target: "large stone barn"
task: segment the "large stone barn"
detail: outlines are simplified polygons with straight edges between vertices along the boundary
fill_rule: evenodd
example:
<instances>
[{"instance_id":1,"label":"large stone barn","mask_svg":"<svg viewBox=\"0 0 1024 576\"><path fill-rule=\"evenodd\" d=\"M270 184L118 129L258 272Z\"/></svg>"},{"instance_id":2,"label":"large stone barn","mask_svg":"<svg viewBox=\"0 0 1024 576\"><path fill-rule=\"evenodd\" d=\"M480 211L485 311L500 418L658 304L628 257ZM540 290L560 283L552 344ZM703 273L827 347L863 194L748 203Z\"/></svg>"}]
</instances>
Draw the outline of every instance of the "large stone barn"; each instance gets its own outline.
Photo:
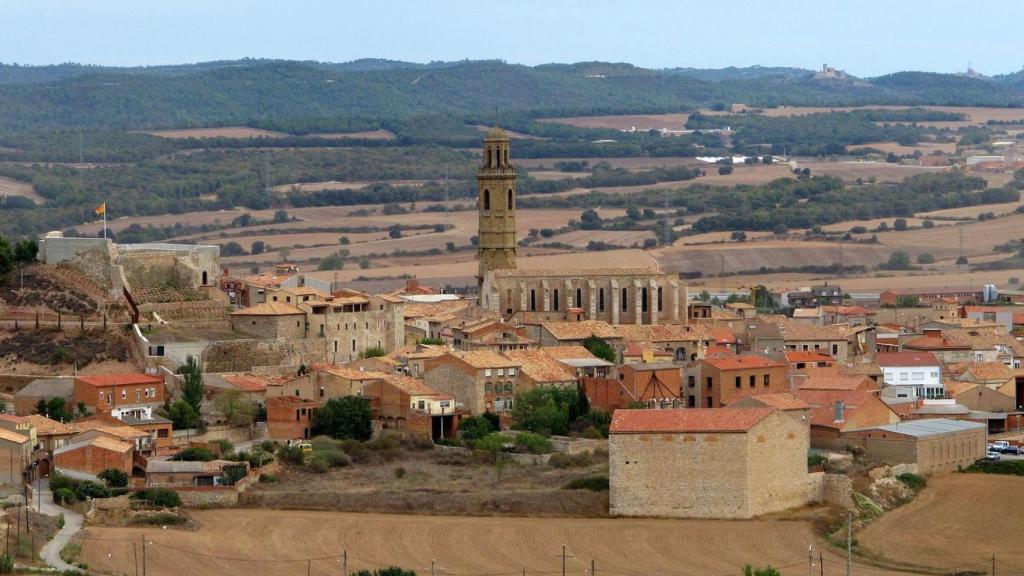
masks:
<instances>
[{"instance_id":1,"label":"large stone barn","mask_svg":"<svg viewBox=\"0 0 1024 576\"><path fill-rule=\"evenodd\" d=\"M808 496L807 454L809 446L808 427L773 407L744 408L618 410L613 414L609 442L610 511L612 515L701 518L748 518L804 505Z\"/></svg>"}]
</instances>

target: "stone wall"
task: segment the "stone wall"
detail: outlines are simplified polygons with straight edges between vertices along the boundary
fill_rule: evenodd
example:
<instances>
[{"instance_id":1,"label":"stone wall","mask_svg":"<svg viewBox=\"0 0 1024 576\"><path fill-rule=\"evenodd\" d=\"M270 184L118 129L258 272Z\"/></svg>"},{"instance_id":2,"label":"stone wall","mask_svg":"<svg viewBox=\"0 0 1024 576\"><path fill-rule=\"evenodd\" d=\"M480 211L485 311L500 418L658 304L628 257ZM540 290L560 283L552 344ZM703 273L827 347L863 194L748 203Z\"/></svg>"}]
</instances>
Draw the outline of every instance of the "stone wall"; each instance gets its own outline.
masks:
<instances>
[{"instance_id":1,"label":"stone wall","mask_svg":"<svg viewBox=\"0 0 1024 576\"><path fill-rule=\"evenodd\" d=\"M852 498L853 490L853 483L851 478L844 474L828 474L824 472L815 472L807 475L808 483L807 503L827 503L851 510L855 508L855 504Z\"/></svg>"},{"instance_id":2,"label":"stone wall","mask_svg":"<svg viewBox=\"0 0 1024 576\"><path fill-rule=\"evenodd\" d=\"M39 240L40 248L38 259L50 265L63 264L78 271L100 286L108 290L113 295L119 296L123 286L119 271L112 265L116 255L116 247L111 240L100 238L75 238L53 237Z\"/></svg>"},{"instance_id":3,"label":"stone wall","mask_svg":"<svg viewBox=\"0 0 1024 576\"><path fill-rule=\"evenodd\" d=\"M599 449L608 450L608 439L602 439L572 438L560 436L550 436L553 451L570 455L574 455L589 452L593 452Z\"/></svg>"}]
</instances>

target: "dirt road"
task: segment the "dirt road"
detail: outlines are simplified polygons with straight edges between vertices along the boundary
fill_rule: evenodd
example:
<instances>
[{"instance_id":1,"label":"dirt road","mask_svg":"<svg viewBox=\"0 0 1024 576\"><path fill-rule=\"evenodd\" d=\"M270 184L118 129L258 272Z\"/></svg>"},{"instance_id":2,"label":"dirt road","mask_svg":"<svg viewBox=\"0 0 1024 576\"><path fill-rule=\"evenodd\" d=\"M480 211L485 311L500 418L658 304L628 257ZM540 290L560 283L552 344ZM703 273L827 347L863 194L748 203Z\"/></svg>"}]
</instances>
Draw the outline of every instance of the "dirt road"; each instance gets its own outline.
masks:
<instances>
[{"instance_id":1,"label":"dirt road","mask_svg":"<svg viewBox=\"0 0 1024 576\"><path fill-rule=\"evenodd\" d=\"M845 571L845 558L817 539L808 523L801 521L697 521L626 519L563 519L443 517L233 509L214 511L196 511L194 515L202 527L197 531L146 529L89 529L83 544L82 559L92 568L111 573L134 573L133 543L140 543L144 532L147 543L147 572L148 576L244 574L249 576L309 574L322 575L342 573L341 559L347 550L349 572L393 564L416 570L421 575L429 574L432 560L437 575L528 574L555 574L561 572L561 546L566 545L566 574L584 575L593 559L598 573L610 576L676 575L680 576L739 575L745 563L776 566L788 575L808 570L808 545L814 542L815 574L819 545L824 555L827 574ZM897 573L857 565L854 573L860 576L893 575Z\"/></svg>"}]
</instances>

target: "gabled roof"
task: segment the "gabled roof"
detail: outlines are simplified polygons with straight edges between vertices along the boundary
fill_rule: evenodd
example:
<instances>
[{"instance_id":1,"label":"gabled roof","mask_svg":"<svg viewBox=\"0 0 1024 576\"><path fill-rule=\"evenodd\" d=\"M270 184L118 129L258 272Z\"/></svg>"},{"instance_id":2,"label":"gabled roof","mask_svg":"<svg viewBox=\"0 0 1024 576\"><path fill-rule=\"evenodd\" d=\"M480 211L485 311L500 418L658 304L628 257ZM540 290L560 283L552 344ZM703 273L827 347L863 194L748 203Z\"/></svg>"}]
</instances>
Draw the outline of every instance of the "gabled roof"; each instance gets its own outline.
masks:
<instances>
[{"instance_id":1,"label":"gabled roof","mask_svg":"<svg viewBox=\"0 0 1024 576\"><path fill-rule=\"evenodd\" d=\"M764 393L745 396L738 401L746 403L755 402L762 404L767 407L774 408L784 411L793 410L803 410L811 408L809 404L792 393L788 392L777 392L773 393Z\"/></svg>"},{"instance_id":2,"label":"gabled roof","mask_svg":"<svg viewBox=\"0 0 1024 576\"><path fill-rule=\"evenodd\" d=\"M619 409L614 412L609 432L613 434L675 432L712 433L742 433L749 430L777 409L773 408L697 408L675 409Z\"/></svg>"},{"instance_id":3,"label":"gabled roof","mask_svg":"<svg viewBox=\"0 0 1024 576\"><path fill-rule=\"evenodd\" d=\"M84 419L75 421L75 428L80 432L96 431L125 440L132 440L141 437L147 437L151 434L126 425L121 425L111 424L105 421L97 419Z\"/></svg>"},{"instance_id":4,"label":"gabled roof","mask_svg":"<svg viewBox=\"0 0 1024 576\"><path fill-rule=\"evenodd\" d=\"M257 392L266 390L268 383L266 379L257 375L251 374L222 374L221 378L237 389L247 392Z\"/></svg>"},{"instance_id":5,"label":"gabled roof","mask_svg":"<svg viewBox=\"0 0 1024 576\"><path fill-rule=\"evenodd\" d=\"M328 363L313 363L310 367L311 372L323 372L344 378L348 380L354 380L358 381L380 379L389 375L387 373L371 370L364 370L354 367L345 365Z\"/></svg>"},{"instance_id":6,"label":"gabled roof","mask_svg":"<svg viewBox=\"0 0 1024 576\"><path fill-rule=\"evenodd\" d=\"M871 402L882 402L879 398L869 391L856 391L834 390L827 391L815 390L799 390L794 393L811 406L811 425L836 429L841 429L844 425L860 407ZM835 420L835 402L843 402L844 420L840 422Z\"/></svg>"},{"instance_id":7,"label":"gabled roof","mask_svg":"<svg viewBox=\"0 0 1024 576\"><path fill-rule=\"evenodd\" d=\"M21 444L29 442L30 438L9 430L0 427L0 440L8 441L14 443Z\"/></svg>"},{"instance_id":8,"label":"gabled roof","mask_svg":"<svg viewBox=\"0 0 1024 576\"><path fill-rule=\"evenodd\" d=\"M797 387L801 390L846 390L851 391L865 388L865 383L873 383L869 377L862 375L848 375L836 373L830 374L812 373Z\"/></svg>"},{"instance_id":9,"label":"gabled roof","mask_svg":"<svg viewBox=\"0 0 1024 576\"><path fill-rule=\"evenodd\" d=\"M787 363L806 363L827 362L831 363L835 361L831 356L815 351L785 351L784 353Z\"/></svg>"},{"instance_id":10,"label":"gabled roof","mask_svg":"<svg viewBox=\"0 0 1024 576\"><path fill-rule=\"evenodd\" d=\"M960 420L937 418L931 419L918 419L876 427L876 429L916 437L925 437L940 434L957 432L969 430L977 430L986 428L985 424Z\"/></svg>"},{"instance_id":11,"label":"gabled roof","mask_svg":"<svg viewBox=\"0 0 1024 576\"><path fill-rule=\"evenodd\" d=\"M236 316L271 316L294 315L303 315L306 313L294 306L281 302L264 302L251 307L245 308L232 312L231 315Z\"/></svg>"},{"instance_id":12,"label":"gabled roof","mask_svg":"<svg viewBox=\"0 0 1024 576\"><path fill-rule=\"evenodd\" d=\"M411 396L437 396L441 394L429 386L422 380L408 376L387 374L380 379L401 391Z\"/></svg>"},{"instance_id":13,"label":"gabled roof","mask_svg":"<svg viewBox=\"0 0 1024 576\"><path fill-rule=\"evenodd\" d=\"M875 362L881 367L887 367L920 366L924 367L939 366L939 362L931 352L880 352L876 354Z\"/></svg>"},{"instance_id":14,"label":"gabled roof","mask_svg":"<svg viewBox=\"0 0 1024 576\"><path fill-rule=\"evenodd\" d=\"M103 435L99 435L92 438L74 440L68 444L60 448L55 449L53 453L57 455L92 445L99 448L115 452L122 453L128 452L133 450L133 445L128 442L119 441Z\"/></svg>"},{"instance_id":15,"label":"gabled roof","mask_svg":"<svg viewBox=\"0 0 1024 576\"><path fill-rule=\"evenodd\" d=\"M967 366L964 372L968 372L978 380L991 381L998 381L1005 382L1015 376L1015 370L999 362L981 362L979 363L972 363Z\"/></svg>"},{"instance_id":16,"label":"gabled roof","mask_svg":"<svg viewBox=\"0 0 1024 576\"><path fill-rule=\"evenodd\" d=\"M596 336L600 338L616 338L620 337L619 332L614 327L603 321L590 320L575 322L546 322L542 323L542 327L552 335L555 339L562 340L583 340L591 336Z\"/></svg>"},{"instance_id":17,"label":"gabled roof","mask_svg":"<svg viewBox=\"0 0 1024 576\"><path fill-rule=\"evenodd\" d=\"M785 367L786 365L780 362L762 356L754 355L738 355L734 356L720 356L712 358L706 358L702 361L720 370L738 370L754 368L766 368Z\"/></svg>"},{"instance_id":18,"label":"gabled roof","mask_svg":"<svg viewBox=\"0 0 1024 576\"><path fill-rule=\"evenodd\" d=\"M919 350L969 350L972 346L961 341L949 339L944 337L928 336L922 336L908 341L903 344L904 349Z\"/></svg>"},{"instance_id":19,"label":"gabled roof","mask_svg":"<svg viewBox=\"0 0 1024 576\"><path fill-rule=\"evenodd\" d=\"M39 414L32 414L25 417L32 426L35 427L38 436L55 435L73 434L79 431L74 426L62 423Z\"/></svg>"},{"instance_id":20,"label":"gabled roof","mask_svg":"<svg viewBox=\"0 0 1024 576\"><path fill-rule=\"evenodd\" d=\"M145 384L163 384L164 380L160 377L138 373L126 373L124 374L116 374L85 376L77 376L74 380L97 387L102 387L130 385Z\"/></svg>"},{"instance_id":21,"label":"gabled roof","mask_svg":"<svg viewBox=\"0 0 1024 576\"><path fill-rule=\"evenodd\" d=\"M481 350L477 351L452 351L447 353L475 368L481 369L492 368L519 367L518 363L503 356L495 352L487 350Z\"/></svg>"},{"instance_id":22,"label":"gabled roof","mask_svg":"<svg viewBox=\"0 0 1024 576\"><path fill-rule=\"evenodd\" d=\"M504 352L505 356L518 364L523 374L538 383L558 383L576 380L576 375L574 370L548 353L546 348L529 350L516 350Z\"/></svg>"}]
</instances>

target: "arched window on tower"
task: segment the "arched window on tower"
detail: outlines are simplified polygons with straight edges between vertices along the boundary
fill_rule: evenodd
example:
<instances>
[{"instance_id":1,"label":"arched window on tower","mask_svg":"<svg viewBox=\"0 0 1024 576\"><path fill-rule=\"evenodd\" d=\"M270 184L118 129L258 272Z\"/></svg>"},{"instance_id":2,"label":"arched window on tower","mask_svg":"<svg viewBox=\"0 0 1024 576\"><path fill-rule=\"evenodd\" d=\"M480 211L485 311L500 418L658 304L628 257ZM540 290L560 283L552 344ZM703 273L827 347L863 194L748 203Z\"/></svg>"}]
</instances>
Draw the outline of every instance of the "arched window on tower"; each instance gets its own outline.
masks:
<instances>
[{"instance_id":1,"label":"arched window on tower","mask_svg":"<svg viewBox=\"0 0 1024 576\"><path fill-rule=\"evenodd\" d=\"M559 308L559 289L554 289L553 292L553 310L558 312Z\"/></svg>"},{"instance_id":2,"label":"arched window on tower","mask_svg":"<svg viewBox=\"0 0 1024 576\"><path fill-rule=\"evenodd\" d=\"M599 312L605 312L605 293L604 288L600 288L599 290L598 301L599 299L598 306Z\"/></svg>"},{"instance_id":3,"label":"arched window on tower","mask_svg":"<svg viewBox=\"0 0 1024 576\"><path fill-rule=\"evenodd\" d=\"M487 167L493 167L492 158L492 150L491 148L487 148L487 161L486 163Z\"/></svg>"},{"instance_id":4,"label":"arched window on tower","mask_svg":"<svg viewBox=\"0 0 1024 576\"><path fill-rule=\"evenodd\" d=\"M513 192L511 188L510 188L507 193L507 209L509 210L513 210Z\"/></svg>"},{"instance_id":5,"label":"arched window on tower","mask_svg":"<svg viewBox=\"0 0 1024 576\"><path fill-rule=\"evenodd\" d=\"M483 210L490 210L490 194L488 189L485 189L483 193Z\"/></svg>"},{"instance_id":6,"label":"arched window on tower","mask_svg":"<svg viewBox=\"0 0 1024 576\"><path fill-rule=\"evenodd\" d=\"M578 287L576 290L576 295L575 306L578 307L582 307L582 290Z\"/></svg>"},{"instance_id":7,"label":"arched window on tower","mask_svg":"<svg viewBox=\"0 0 1024 576\"><path fill-rule=\"evenodd\" d=\"M536 293L535 289L531 289L530 292L530 311L536 311Z\"/></svg>"},{"instance_id":8,"label":"arched window on tower","mask_svg":"<svg viewBox=\"0 0 1024 576\"><path fill-rule=\"evenodd\" d=\"M647 287L643 287L641 293L642 302L641 303L641 311L644 313L648 312L648 291Z\"/></svg>"},{"instance_id":9,"label":"arched window on tower","mask_svg":"<svg viewBox=\"0 0 1024 576\"><path fill-rule=\"evenodd\" d=\"M506 148L504 151L504 164L507 166L509 163L508 153L508 149Z\"/></svg>"},{"instance_id":10,"label":"arched window on tower","mask_svg":"<svg viewBox=\"0 0 1024 576\"><path fill-rule=\"evenodd\" d=\"M659 312L663 311L663 290L660 285L657 290L657 309Z\"/></svg>"}]
</instances>

